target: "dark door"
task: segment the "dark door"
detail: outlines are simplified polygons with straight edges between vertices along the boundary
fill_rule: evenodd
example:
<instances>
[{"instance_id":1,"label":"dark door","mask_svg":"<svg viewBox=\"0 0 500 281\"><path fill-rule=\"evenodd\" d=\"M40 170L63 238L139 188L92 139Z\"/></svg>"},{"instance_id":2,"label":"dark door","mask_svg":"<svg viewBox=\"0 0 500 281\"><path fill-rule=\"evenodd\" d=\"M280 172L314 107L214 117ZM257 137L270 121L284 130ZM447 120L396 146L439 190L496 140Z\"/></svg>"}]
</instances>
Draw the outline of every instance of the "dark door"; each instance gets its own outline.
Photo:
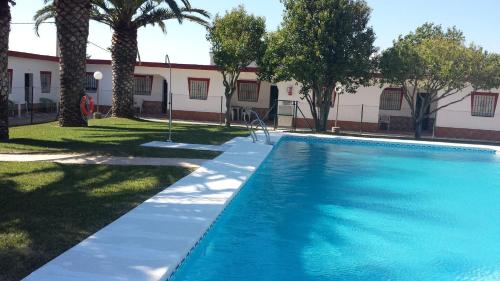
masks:
<instances>
[{"instance_id":1,"label":"dark door","mask_svg":"<svg viewBox=\"0 0 500 281\"><path fill-rule=\"evenodd\" d=\"M162 113L167 113L168 109L168 82L165 80L163 80L163 86L162 103Z\"/></svg>"},{"instance_id":2,"label":"dark door","mask_svg":"<svg viewBox=\"0 0 500 281\"><path fill-rule=\"evenodd\" d=\"M277 86L273 85L272 84L270 91L270 103L269 107L270 107L269 119L273 121L275 120L277 112L277 106L279 95L279 90Z\"/></svg>"},{"instance_id":3,"label":"dark door","mask_svg":"<svg viewBox=\"0 0 500 281\"><path fill-rule=\"evenodd\" d=\"M27 105L27 109L30 111L32 110L33 102L33 73L25 73L25 80L24 84L25 88L25 101Z\"/></svg>"},{"instance_id":4,"label":"dark door","mask_svg":"<svg viewBox=\"0 0 500 281\"><path fill-rule=\"evenodd\" d=\"M420 112L421 108L423 105L425 100L429 98L431 98L430 97L429 93L418 93L416 104L416 112ZM429 118L424 118L423 122L422 123L422 130L427 130L431 129L429 127L430 125ZM425 114L429 114L430 110L430 103L424 111L422 112Z\"/></svg>"}]
</instances>

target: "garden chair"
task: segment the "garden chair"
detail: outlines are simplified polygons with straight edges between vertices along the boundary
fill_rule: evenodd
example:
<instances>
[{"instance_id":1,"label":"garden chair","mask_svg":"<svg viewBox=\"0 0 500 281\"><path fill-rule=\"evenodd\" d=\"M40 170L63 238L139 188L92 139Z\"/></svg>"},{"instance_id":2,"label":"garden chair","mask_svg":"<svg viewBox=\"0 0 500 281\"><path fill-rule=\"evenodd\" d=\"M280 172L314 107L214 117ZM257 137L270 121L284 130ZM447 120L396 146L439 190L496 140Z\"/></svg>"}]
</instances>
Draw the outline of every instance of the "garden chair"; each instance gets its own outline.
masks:
<instances>
[{"instance_id":1,"label":"garden chair","mask_svg":"<svg viewBox=\"0 0 500 281\"><path fill-rule=\"evenodd\" d=\"M9 100L8 101L8 115L11 116L15 116L16 112L16 105L13 101Z\"/></svg>"},{"instance_id":2,"label":"garden chair","mask_svg":"<svg viewBox=\"0 0 500 281\"><path fill-rule=\"evenodd\" d=\"M243 121L247 121L247 122L251 121L252 115L252 108L243 108L242 113L242 117Z\"/></svg>"},{"instance_id":3,"label":"garden chair","mask_svg":"<svg viewBox=\"0 0 500 281\"><path fill-rule=\"evenodd\" d=\"M53 112L57 111L57 107L55 102L47 98L40 98L41 107L44 112Z\"/></svg>"}]
</instances>

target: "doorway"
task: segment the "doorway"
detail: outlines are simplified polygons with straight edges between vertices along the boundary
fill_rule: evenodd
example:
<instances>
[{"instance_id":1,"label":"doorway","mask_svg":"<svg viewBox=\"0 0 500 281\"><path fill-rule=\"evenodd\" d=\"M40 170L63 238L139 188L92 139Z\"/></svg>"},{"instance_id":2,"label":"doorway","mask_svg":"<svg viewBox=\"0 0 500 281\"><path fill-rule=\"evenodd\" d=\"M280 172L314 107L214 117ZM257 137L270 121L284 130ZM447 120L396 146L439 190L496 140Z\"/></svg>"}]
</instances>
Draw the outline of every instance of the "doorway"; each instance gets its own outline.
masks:
<instances>
[{"instance_id":1,"label":"doorway","mask_svg":"<svg viewBox=\"0 0 500 281\"><path fill-rule=\"evenodd\" d=\"M24 76L25 97L25 102L27 106L27 108L26 109L31 112L33 108L33 73L25 73Z\"/></svg>"},{"instance_id":2,"label":"doorway","mask_svg":"<svg viewBox=\"0 0 500 281\"><path fill-rule=\"evenodd\" d=\"M424 103L424 101L430 98L430 94L428 93L418 93L417 97L416 106L416 112L420 112L421 109ZM427 117L423 119L422 124L422 130L425 131L431 129L430 126L429 117ZM423 110L424 114L429 114L430 110L430 104Z\"/></svg>"},{"instance_id":3,"label":"doorway","mask_svg":"<svg viewBox=\"0 0 500 281\"><path fill-rule=\"evenodd\" d=\"M168 109L168 83L164 78L163 83L162 100L162 113L165 114L167 113Z\"/></svg>"},{"instance_id":4,"label":"doorway","mask_svg":"<svg viewBox=\"0 0 500 281\"><path fill-rule=\"evenodd\" d=\"M269 109L270 107L269 116L269 120L274 121L276 117L277 113L277 105L279 97L279 90L277 86L276 85L272 85L270 89L270 100Z\"/></svg>"}]
</instances>

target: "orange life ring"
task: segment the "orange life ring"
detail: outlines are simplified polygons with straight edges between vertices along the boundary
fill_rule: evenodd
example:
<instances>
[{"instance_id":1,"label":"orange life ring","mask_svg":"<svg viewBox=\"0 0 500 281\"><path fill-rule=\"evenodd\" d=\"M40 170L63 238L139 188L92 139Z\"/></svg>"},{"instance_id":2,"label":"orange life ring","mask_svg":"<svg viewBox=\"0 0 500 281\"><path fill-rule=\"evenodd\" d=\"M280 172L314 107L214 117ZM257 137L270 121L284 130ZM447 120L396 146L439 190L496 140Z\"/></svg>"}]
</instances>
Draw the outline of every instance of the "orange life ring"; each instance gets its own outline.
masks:
<instances>
[{"instance_id":1,"label":"orange life ring","mask_svg":"<svg viewBox=\"0 0 500 281\"><path fill-rule=\"evenodd\" d=\"M80 108L82 113L84 116L88 117L92 115L94 111L94 101L92 97L87 95L84 95L81 100L80 104Z\"/></svg>"}]
</instances>

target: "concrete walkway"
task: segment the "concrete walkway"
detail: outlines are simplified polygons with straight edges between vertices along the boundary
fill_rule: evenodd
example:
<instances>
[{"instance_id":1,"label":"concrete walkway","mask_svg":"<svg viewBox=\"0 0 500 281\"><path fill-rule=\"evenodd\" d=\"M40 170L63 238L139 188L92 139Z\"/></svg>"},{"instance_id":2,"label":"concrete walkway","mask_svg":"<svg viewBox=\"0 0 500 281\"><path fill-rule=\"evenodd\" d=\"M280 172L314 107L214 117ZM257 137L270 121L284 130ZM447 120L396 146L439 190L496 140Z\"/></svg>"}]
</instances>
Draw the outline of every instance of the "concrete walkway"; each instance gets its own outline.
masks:
<instances>
[{"instance_id":1,"label":"concrete walkway","mask_svg":"<svg viewBox=\"0 0 500 281\"><path fill-rule=\"evenodd\" d=\"M198 168L205 162L209 160L205 159L197 159L175 158L161 158L139 157L127 157L105 156L98 156L83 154L0 154L0 162L26 162L45 161L66 164L91 164L114 165L126 165L149 166L175 166L189 168Z\"/></svg>"}]
</instances>

